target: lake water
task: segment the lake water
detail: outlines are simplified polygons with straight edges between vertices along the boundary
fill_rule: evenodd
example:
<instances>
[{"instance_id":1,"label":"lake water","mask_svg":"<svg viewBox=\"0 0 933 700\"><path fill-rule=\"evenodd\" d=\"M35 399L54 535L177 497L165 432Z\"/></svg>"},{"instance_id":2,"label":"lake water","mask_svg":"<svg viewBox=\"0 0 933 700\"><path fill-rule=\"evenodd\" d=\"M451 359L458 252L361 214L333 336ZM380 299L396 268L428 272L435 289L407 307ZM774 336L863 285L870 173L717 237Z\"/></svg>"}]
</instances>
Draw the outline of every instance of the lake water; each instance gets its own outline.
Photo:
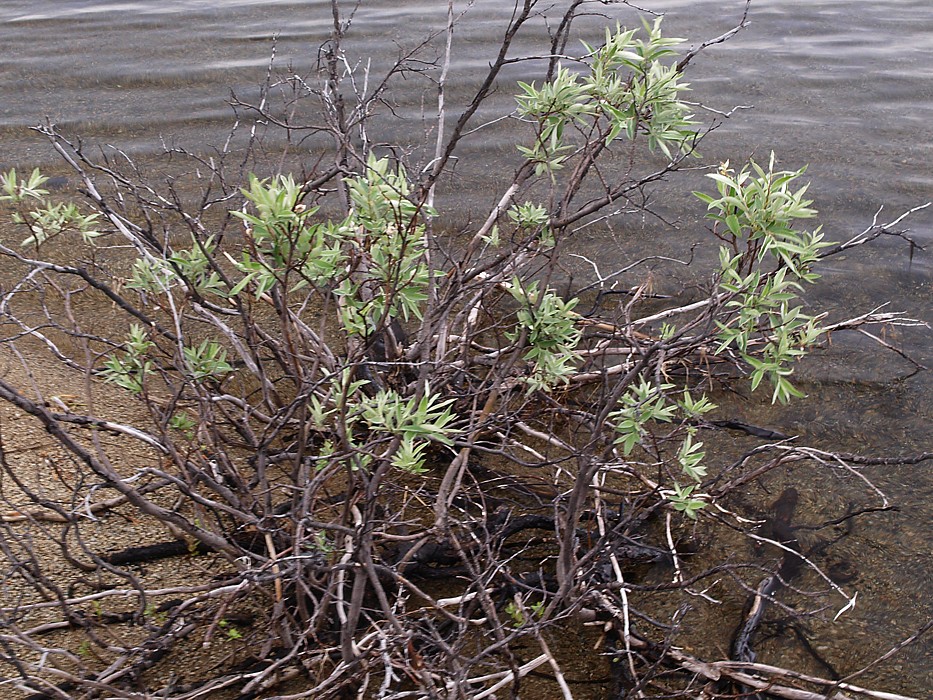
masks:
<instances>
[{"instance_id":1,"label":"lake water","mask_svg":"<svg viewBox=\"0 0 933 700\"><path fill-rule=\"evenodd\" d=\"M933 8L930 0L762 0L752 5L750 26L727 43L713 47L693 61L687 78L695 89L690 98L723 112L744 105L703 143L703 163L743 162L750 154L764 162L773 148L786 168L809 164L813 195L829 240L843 240L866 227L883 204L882 222L933 198ZM222 141L231 121L230 94L254 100L276 39L277 65L308 74L330 27L329 2L271 0L96 2L85 0L6 0L0 10L0 166L57 168L53 153L25 127L47 118L92 142L113 143L142 158L161 150L161 139L195 149ZM834 626L820 627L820 642L843 670L853 671L933 617L933 478L930 464L865 471L901 508L900 513L859 522L850 545L861 570L859 607ZM745 414L818 445L868 453L907 454L933 449L933 381L927 372L905 380L909 365L871 344L840 336L823 360L805 365L801 374L810 398L780 412L749 405ZM929 247L909 258L906 244L886 241L828 262L824 282L811 299L838 319L891 300L892 308L933 323L933 206L905 223L918 243ZM611 264L647 250L678 253L704 237L700 211L679 180L673 189L659 192L658 208L673 225L636 221L590 233L579 245ZM446 21L445 1L363 2L354 19L349 46L362 57L371 55L373 76L394 56ZM485 128L472 137L465 154L480 154L480 166L458 166L456 187L440 194L441 207L464 222L485 206L518 160L508 126ZM476 0L465 16L455 39L449 105L457 111L486 64L512 8L505 0ZM745 2L715 0L643 0L641 6L666 12L666 32L697 42L719 35L736 24ZM390 96L406 122L378 123L374 140L418 144L429 126L434 97L428 81L413 77ZM926 697L933 684L933 646L925 639L862 679L879 681L885 689ZM505 70L497 94L476 123L509 112L514 80L535 78L533 64ZM933 366L933 344L930 331L904 331L887 336L921 361ZM832 477L797 474L813 493L834 493ZM596 4L593 11L613 11L626 24L637 22L634 11ZM518 45L518 52L535 50L531 41Z\"/></svg>"}]
</instances>

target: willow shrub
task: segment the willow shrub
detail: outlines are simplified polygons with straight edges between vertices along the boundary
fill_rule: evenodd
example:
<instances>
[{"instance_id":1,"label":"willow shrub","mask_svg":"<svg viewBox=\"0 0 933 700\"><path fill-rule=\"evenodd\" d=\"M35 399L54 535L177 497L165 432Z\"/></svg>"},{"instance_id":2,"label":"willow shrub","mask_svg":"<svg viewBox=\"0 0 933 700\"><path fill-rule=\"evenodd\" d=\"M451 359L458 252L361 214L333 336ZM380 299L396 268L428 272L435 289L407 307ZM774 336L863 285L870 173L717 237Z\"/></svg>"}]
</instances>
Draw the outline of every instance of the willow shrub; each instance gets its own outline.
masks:
<instances>
[{"instance_id":1,"label":"willow shrub","mask_svg":"<svg viewBox=\"0 0 933 700\"><path fill-rule=\"evenodd\" d=\"M670 513L686 531L731 490L716 481L724 467L698 437L717 408L705 393L718 376L748 376L753 390L768 382L774 402L800 395L790 379L796 362L821 338L819 321L803 312L800 297L825 242L798 224L814 215L799 171L724 164L711 175L716 191L700 194L722 248L706 299L648 313L641 287L619 308L581 314L581 299L554 289L553 275L577 225L671 174L693 153L702 133L684 98L687 57L678 59L679 40L662 36L660 19L638 31L615 26L573 60L552 60L543 80L518 84L516 116L526 122L529 138L517 148L522 161L483 225L451 250L440 246L444 215L428 204L484 90L449 134L439 128L438 158L413 179L402 165L354 146L354 128L334 106L343 75L334 62L309 94L331 115L340 166L311 178L254 175L189 209L176 197L95 163L51 126L41 130L77 172L89 196L83 205L51 203L41 173L3 175L1 198L25 232L20 244L2 243L0 253L25 274L4 292L2 314L14 331L1 341L14 349L28 336L64 365L126 391L144 408L139 419L58 413L1 378L1 395L44 425L87 473L75 484L74 504L89 502L100 486L116 489L136 511L169 525L199 551L215 551L227 564L225 576L167 606L165 623L147 627L147 639L125 655L86 628L96 655L70 655L54 673L77 688L120 683L158 662L146 649L172 650L191 615L207 624L206 643L232 610L259 595L265 602L259 624L230 628L266 655L254 672L203 679L203 689L237 684L246 698L274 685L282 667L293 666L314 698L372 684L386 698L414 683L420 693L458 697L526 674L504 658L527 643L542 648L532 667L553 660L541 633L583 609L605 621L619 660L635 645L623 559L671 551L672 538L633 547L631 536L658 514ZM77 295L98 295L112 309L111 336L88 333L65 311ZM94 439L93 431L107 429L159 452L152 464L126 465ZM655 171L596 167L639 147ZM107 247L115 239L137 254L130 271L108 268ZM34 689L47 681L47 666L20 659L20 686ZM508 60L508 44L531 15L527 7L514 16L490 81ZM86 615L86 604L61 595L59 607L68 621ZM648 653L623 660L627 668L656 674ZM151 585L142 577L130 592L144 613ZM113 572L101 554L86 548L71 553ZM40 564L30 579L38 592L54 585ZM477 630L495 641L496 654L474 649ZM229 213L217 228L204 223L220 201ZM67 236L68 261L43 255ZM9 644L43 647L35 634L25 631ZM83 505L60 515L81 531ZM359 120L379 101L357 94ZM574 3L555 41L565 38L580 3ZM48 320L40 330L29 319L36 303ZM6 613L12 621L31 614L28 602ZM653 635L648 615L638 645ZM338 53L344 25L332 37ZM158 697L177 697L167 685Z\"/></svg>"}]
</instances>

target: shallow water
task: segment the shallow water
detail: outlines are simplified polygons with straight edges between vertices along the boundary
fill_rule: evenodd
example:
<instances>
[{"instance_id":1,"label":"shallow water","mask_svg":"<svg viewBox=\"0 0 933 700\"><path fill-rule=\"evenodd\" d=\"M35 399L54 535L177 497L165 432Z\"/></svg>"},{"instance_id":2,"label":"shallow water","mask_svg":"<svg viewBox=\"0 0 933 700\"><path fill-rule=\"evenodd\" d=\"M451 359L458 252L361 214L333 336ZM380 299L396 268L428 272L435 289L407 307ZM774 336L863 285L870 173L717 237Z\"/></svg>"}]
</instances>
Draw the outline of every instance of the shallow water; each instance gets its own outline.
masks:
<instances>
[{"instance_id":1,"label":"shallow water","mask_svg":"<svg viewBox=\"0 0 933 700\"><path fill-rule=\"evenodd\" d=\"M763 0L753 5L750 28L694 59L689 74L694 100L723 112L744 105L703 143L703 162L765 160L772 148L787 168L809 164L810 188L829 239L842 240L867 227L883 204L882 222L933 198L933 5L927 0ZM55 166L51 149L25 128L46 117L93 142L113 143L140 157L160 151L162 139L195 148L222 141L231 122L230 92L254 100L275 43L277 65L308 73L330 25L328 2L271 0L98 2L88 0L25 0L0 3L0 167ZM906 454L933 449L933 381L928 373L904 380L910 365L870 344L840 337L829 353L801 369L810 398L780 411L756 404L740 408L748 421L770 425L823 447L871 453ZM852 671L933 617L933 476L929 465L865 470L902 510L860 524L847 547L860 559L860 606L837 623L818 630L841 667ZM892 300L892 307L933 323L933 207L906 222L917 242L930 248L909 258L904 243L885 242L829 261L821 288L811 298L836 318ZM580 252L595 252L610 266L647 251L677 254L704 237L700 211L679 180L669 192L660 191L658 210L677 226L627 219L622 227L597 229L580 237ZM372 73L445 20L446 2L427 0L400 2L365 1L355 17L350 44L363 56L373 56ZM501 125L478 132L467 145L466 154L482 154L480 166L459 165L454 188L440 194L441 207L463 221L489 204L498 184L518 162L509 129ZM477 0L457 32L449 102L456 111L481 73L511 8L503 0ZM642 0L646 8L668 11L666 32L698 41L716 36L734 25L745 2L701 0ZM393 97L405 124L378 122L376 137L387 142L418 143L429 126L434 100L429 81L411 79ZM923 641L873 673L886 689L924 696L933 685L933 646ZM836 476L815 471L793 475L804 485L801 508L815 512L844 505L856 486ZM509 111L513 80L534 78L533 64L508 69L481 120ZM933 345L929 331L905 331L888 336L919 360L933 365ZM620 10L623 21L636 22L634 13Z\"/></svg>"}]
</instances>

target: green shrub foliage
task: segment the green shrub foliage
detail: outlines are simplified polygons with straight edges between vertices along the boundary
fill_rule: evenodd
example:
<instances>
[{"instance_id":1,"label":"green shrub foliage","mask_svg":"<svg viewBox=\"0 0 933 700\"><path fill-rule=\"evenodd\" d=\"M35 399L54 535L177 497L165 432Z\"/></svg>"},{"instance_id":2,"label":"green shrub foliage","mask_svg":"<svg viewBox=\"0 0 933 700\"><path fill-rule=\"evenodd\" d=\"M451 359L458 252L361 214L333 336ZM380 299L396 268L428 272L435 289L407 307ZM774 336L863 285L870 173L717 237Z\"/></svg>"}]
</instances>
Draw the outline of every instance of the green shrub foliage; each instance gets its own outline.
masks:
<instances>
[{"instance_id":1,"label":"green shrub foliage","mask_svg":"<svg viewBox=\"0 0 933 700\"><path fill-rule=\"evenodd\" d=\"M432 203L469 124L510 59L510 42L533 17L532 2L518 5L486 83L456 121L438 120L434 158L423 164L375 154L365 130L393 80L418 65L418 53L398 62L374 93L353 78L341 41L349 25L338 21L315 78L284 77L297 96L289 114L317 104L335 146L335 165L298 176L260 172L236 181L221 162L190 156L211 174L194 206L172 189L94 161L51 125L40 129L74 169L87 195L80 203L49 196L42 173L3 175L1 200L20 234L0 244L8 269L23 273L2 291L3 344L25 357L43 352L87 383L86 416L0 378L1 396L42 423L81 467L71 504L54 507L81 535L99 488L115 489L136 513L161 521L189 543L191 555L215 552L224 572L183 594L183 604L152 608L145 574L127 575L139 615L147 641L127 651L93 633L64 663L66 681L90 691L136 679L194 629L263 651L257 670L207 679L204 689L236 686L243 697L261 697L293 668L309 698L377 691L378 697L489 697L498 681L518 688L525 644L542 648L536 664L557 663L544 639L583 610L605 623L615 663L650 678L672 662L670 640L648 651L653 630L634 633L629 596L632 561L661 552L677 564L673 588L690 589L675 548L682 537L730 518L736 530L748 524L728 511L731 491L778 465L726 464L705 435L718 411L711 394L723 386L751 393L769 384L771 401L784 403L803 394L790 380L796 363L823 339L822 317L806 313L802 296L827 245L818 229L801 228L815 216L800 170L779 170L773 153L767 165L713 166L710 190L695 193L719 248L718 265L697 272L702 298L653 295L638 263L611 273L587 258L598 280L577 292L562 273L579 231L597 219L625 221L621 208L639 209L652 182L672 176L695 152L705 129L686 100L688 60L657 19L635 30L613 25L571 55L567 38L582 3L569 3L540 78L518 84L514 120L523 126L515 170L485 218L454 234ZM154 455L129 465L96 437L108 429ZM92 410L105 383L126 392L126 414L98 417ZM20 664L21 687L40 689L46 660ZM103 618L82 603L62 603L70 624ZM81 318L83 298L108 308L106 320ZM282 122L263 105L239 105L262 123ZM690 697L692 674L640 690L681 687ZM167 684L152 697L195 697ZM284 125L294 142L311 127ZM118 570L94 552L92 568ZM13 644L41 643L25 631ZM245 606L256 624L232 614Z\"/></svg>"}]
</instances>

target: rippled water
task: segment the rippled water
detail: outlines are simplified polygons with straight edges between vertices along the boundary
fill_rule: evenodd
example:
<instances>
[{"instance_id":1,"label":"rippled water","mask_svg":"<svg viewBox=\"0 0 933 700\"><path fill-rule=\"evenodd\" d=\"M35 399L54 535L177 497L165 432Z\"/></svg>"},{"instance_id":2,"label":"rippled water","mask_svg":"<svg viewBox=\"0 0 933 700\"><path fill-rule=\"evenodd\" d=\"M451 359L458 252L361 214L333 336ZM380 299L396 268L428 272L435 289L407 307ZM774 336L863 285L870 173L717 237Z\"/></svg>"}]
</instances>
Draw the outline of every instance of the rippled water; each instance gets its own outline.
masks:
<instances>
[{"instance_id":1,"label":"rippled water","mask_svg":"<svg viewBox=\"0 0 933 700\"><path fill-rule=\"evenodd\" d=\"M891 216L933 198L933 4L926 0L763 0L753 4L750 28L699 56L691 67L692 99L721 111L748 104L703 143L704 161L764 159L773 148L786 168L810 163L811 189L829 239L842 240L866 227L881 204ZM6 0L0 8L0 167L50 165L55 159L46 146L24 128L46 117L94 141L116 144L139 156L159 151L161 138L194 147L221 142L232 117L226 102L232 89L243 98L253 98L265 73L276 36L277 64L308 73L330 26L329 2L268 0L106 2L81 0ZM747 415L821 445L868 452L907 453L933 449L933 383L927 373L899 382L907 365L872 346L841 338L823 360L805 366L803 373L811 398L780 412L749 405ZM870 477L902 506L899 514L877 518L854 533L851 556L861 560L861 607L837 625L820 630L842 667L853 669L933 616L933 477L929 466L872 469ZM933 323L933 211L927 210L908 222L917 241L930 247L909 261L905 245L883 244L831 261L815 302L837 314L866 310L890 298L893 307ZM350 44L362 56L372 56L372 74L446 18L445 1L364 1L355 18ZM579 245L611 263L647 249L678 253L704 236L697 209L680 184L658 200L658 207L677 227L637 221L582 237ZM512 7L504 0L477 0L464 18L456 38L449 102L457 111L481 74ZM467 154L481 154L481 166L460 165L454 196L441 196L444 207L463 219L490 200L500 173L510 173L517 159L507 127L481 130L467 145ZM644 7L667 10L667 32L701 41L725 32L739 18L744 2L714 0L641 0ZM412 79L393 95L397 111L410 121L385 126L377 136L393 142L419 142L427 129L434 98L427 81ZM923 641L877 672L888 689L925 695L933 684L933 649ZM811 508L839 506L849 488L818 474L794 474L811 489ZM513 80L534 77L532 64L507 69L484 118L509 111ZM933 365L930 332L910 332L890 337L919 359ZM620 10L623 21L634 22L634 12Z\"/></svg>"}]
</instances>

